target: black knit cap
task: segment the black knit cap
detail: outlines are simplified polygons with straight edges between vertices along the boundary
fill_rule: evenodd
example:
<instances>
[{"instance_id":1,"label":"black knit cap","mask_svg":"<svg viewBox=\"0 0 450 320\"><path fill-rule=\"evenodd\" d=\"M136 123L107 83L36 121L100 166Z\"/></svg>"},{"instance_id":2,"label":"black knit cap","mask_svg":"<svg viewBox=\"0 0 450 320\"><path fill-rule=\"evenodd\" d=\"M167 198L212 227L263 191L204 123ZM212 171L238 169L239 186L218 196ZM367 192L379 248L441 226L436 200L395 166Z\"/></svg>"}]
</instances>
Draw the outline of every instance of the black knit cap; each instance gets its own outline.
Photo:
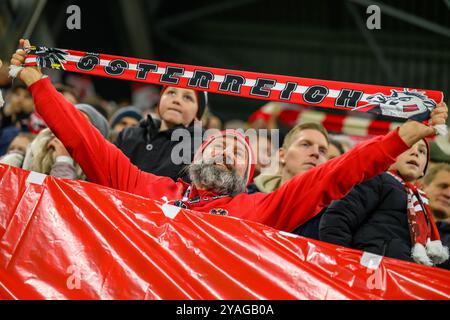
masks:
<instances>
[{"instance_id":1,"label":"black knit cap","mask_svg":"<svg viewBox=\"0 0 450 320\"><path fill-rule=\"evenodd\" d=\"M208 96L206 91L202 91L191 89L188 90L192 90L196 93L197 99L198 108L197 113L196 115L198 119L201 119L203 115L206 108L206 106L208 103ZM161 97L164 92L169 86L163 86L160 92L160 95Z\"/></svg>"}]
</instances>

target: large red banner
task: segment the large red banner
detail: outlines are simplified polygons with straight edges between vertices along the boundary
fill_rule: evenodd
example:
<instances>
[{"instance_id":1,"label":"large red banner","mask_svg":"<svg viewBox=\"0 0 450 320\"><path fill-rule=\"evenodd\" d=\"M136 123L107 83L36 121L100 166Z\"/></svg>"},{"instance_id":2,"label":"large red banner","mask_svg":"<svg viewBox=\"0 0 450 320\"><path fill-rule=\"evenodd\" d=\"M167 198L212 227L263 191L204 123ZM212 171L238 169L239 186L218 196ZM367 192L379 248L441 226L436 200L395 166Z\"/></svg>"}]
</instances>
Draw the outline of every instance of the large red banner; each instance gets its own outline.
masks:
<instances>
[{"instance_id":1,"label":"large red banner","mask_svg":"<svg viewBox=\"0 0 450 320\"><path fill-rule=\"evenodd\" d=\"M58 179L33 173L0 164L0 299L450 299L450 272L439 269L393 259L377 257L369 254L283 233L263 225L230 217L200 213L166 205L152 200L85 182Z\"/></svg>"}]
</instances>

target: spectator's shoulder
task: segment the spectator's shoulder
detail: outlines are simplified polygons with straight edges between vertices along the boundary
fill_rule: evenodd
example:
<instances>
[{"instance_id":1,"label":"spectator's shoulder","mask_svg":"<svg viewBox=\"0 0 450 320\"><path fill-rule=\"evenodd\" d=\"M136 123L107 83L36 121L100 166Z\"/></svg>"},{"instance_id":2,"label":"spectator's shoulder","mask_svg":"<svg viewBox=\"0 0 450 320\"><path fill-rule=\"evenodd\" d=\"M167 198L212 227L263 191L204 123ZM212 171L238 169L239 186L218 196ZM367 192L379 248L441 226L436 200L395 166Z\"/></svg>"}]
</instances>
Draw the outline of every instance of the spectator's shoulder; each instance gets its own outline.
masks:
<instances>
[{"instance_id":1,"label":"spectator's shoulder","mask_svg":"<svg viewBox=\"0 0 450 320\"><path fill-rule=\"evenodd\" d=\"M366 186L377 187L381 185L387 181L385 180L389 178L389 175L386 173L384 172L376 176L362 182L358 185Z\"/></svg>"},{"instance_id":2,"label":"spectator's shoulder","mask_svg":"<svg viewBox=\"0 0 450 320\"><path fill-rule=\"evenodd\" d=\"M146 131L145 129L140 127L141 126L137 126L135 127L128 127L121 131L117 137L117 138L114 143L117 147L122 148L122 146L126 146L131 141L147 140L146 139Z\"/></svg>"},{"instance_id":3,"label":"spectator's shoulder","mask_svg":"<svg viewBox=\"0 0 450 320\"><path fill-rule=\"evenodd\" d=\"M381 183L382 183L386 185L398 187L403 187L402 183L390 174L386 172L385 172L380 175L381 181L380 179Z\"/></svg>"}]
</instances>

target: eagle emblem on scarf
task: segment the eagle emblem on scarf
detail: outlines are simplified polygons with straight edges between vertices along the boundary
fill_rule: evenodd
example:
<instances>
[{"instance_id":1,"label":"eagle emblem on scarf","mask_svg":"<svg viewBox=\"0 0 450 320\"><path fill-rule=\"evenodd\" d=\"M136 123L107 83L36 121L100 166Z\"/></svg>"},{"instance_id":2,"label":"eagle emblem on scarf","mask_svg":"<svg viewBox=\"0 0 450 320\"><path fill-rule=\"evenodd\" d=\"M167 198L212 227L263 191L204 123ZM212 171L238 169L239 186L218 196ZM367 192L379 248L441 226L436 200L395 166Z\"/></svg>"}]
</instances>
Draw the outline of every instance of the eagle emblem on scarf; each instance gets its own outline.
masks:
<instances>
[{"instance_id":1,"label":"eagle emblem on scarf","mask_svg":"<svg viewBox=\"0 0 450 320\"><path fill-rule=\"evenodd\" d=\"M70 54L64 50L55 48L50 48L43 46L36 46L28 49L28 53L35 54L36 56L36 63L39 67L44 68L61 69L65 70L64 65L67 62L66 57Z\"/></svg>"}]
</instances>

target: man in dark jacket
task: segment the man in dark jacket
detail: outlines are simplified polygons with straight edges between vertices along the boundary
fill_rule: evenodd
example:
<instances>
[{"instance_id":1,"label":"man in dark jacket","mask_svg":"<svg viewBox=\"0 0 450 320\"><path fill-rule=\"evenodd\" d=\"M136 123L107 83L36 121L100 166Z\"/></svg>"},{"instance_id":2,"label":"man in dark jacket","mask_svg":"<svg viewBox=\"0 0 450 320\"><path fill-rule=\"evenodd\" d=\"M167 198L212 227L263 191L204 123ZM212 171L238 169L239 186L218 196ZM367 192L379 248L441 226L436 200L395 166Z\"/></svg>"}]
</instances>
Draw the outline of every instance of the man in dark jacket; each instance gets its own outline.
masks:
<instances>
[{"instance_id":1,"label":"man in dark jacket","mask_svg":"<svg viewBox=\"0 0 450 320\"><path fill-rule=\"evenodd\" d=\"M207 101L207 97L205 92L167 86L162 89L160 101L158 105L158 110L161 120L155 120L149 114L146 119L141 121L139 126L126 128L119 135L115 144L131 161L135 165L142 170L156 175L169 177L176 181L179 177L189 182L188 176L184 170L185 166L191 162L193 157L196 143L195 134L200 135L200 141L201 143L202 130L198 127L196 133L194 122L202 117ZM180 155L182 161L176 163L170 160L176 146L183 150L190 150L189 154L184 154ZM180 142L174 132L180 129L185 129L187 134L191 137L190 141L182 138ZM191 145L181 145L187 143Z\"/></svg>"}]
</instances>

